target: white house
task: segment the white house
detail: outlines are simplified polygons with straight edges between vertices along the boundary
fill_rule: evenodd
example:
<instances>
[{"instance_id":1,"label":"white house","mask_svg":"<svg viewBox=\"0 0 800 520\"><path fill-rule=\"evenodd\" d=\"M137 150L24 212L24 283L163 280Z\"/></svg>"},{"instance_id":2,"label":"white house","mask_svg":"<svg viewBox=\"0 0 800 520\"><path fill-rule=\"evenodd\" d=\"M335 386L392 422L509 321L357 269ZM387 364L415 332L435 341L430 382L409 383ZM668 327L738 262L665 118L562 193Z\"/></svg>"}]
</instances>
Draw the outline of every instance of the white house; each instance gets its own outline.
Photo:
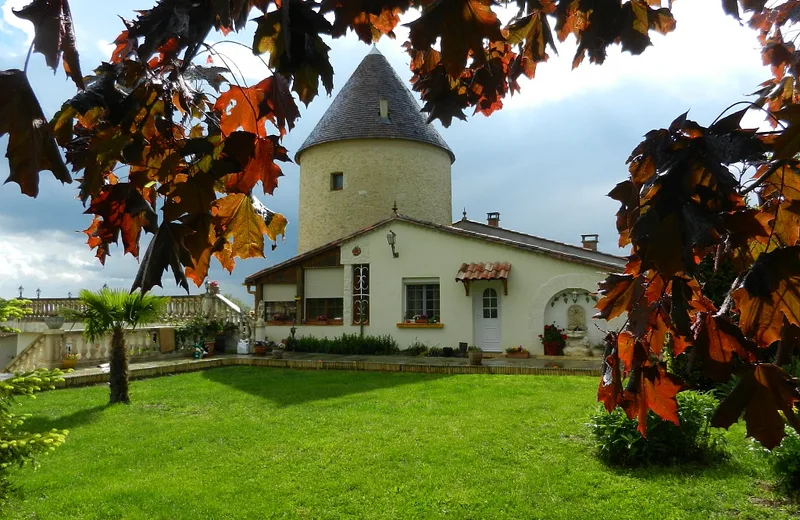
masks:
<instances>
[{"instance_id":1,"label":"white house","mask_svg":"<svg viewBox=\"0 0 800 520\"><path fill-rule=\"evenodd\" d=\"M250 275L245 280L259 310L258 339L279 340L288 336L294 324L298 335L334 337L346 332L393 336L403 348L418 340L430 346L456 346L464 342L493 352L520 345L534 353L544 353L538 337L548 323L580 331L570 333L570 342L579 353L601 342L607 325L593 320L596 285L609 272L621 272L625 259L597 251L597 235L584 235L581 246L560 243L499 227L500 213L489 213L486 224L465 218L452 224L450 168L456 157L435 129L426 123L415 100L384 57L375 51L366 56L296 155L300 174L299 254L292 259Z\"/></svg>"}]
</instances>

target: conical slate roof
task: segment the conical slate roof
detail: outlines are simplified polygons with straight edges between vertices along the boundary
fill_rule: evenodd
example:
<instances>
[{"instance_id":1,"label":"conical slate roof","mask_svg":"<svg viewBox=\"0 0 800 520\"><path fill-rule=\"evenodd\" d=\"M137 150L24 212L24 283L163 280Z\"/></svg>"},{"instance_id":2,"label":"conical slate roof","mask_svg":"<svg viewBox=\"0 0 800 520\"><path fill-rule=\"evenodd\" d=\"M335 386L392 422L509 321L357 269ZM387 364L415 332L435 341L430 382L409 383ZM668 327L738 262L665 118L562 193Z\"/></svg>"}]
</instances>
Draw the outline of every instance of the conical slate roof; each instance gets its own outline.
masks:
<instances>
[{"instance_id":1,"label":"conical slate roof","mask_svg":"<svg viewBox=\"0 0 800 520\"><path fill-rule=\"evenodd\" d=\"M444 149L450 156L452 162L456 161L454 154L433 126L427 124L414 97L383 55L374 47L371 52L364 58L295 155L295 161L299 164L302 151L319 144L339 140L369 138L402 139L417 141L430 144ZM380 117L380 99L388 101L388 119Z\"/></svg>"}]
</instances>

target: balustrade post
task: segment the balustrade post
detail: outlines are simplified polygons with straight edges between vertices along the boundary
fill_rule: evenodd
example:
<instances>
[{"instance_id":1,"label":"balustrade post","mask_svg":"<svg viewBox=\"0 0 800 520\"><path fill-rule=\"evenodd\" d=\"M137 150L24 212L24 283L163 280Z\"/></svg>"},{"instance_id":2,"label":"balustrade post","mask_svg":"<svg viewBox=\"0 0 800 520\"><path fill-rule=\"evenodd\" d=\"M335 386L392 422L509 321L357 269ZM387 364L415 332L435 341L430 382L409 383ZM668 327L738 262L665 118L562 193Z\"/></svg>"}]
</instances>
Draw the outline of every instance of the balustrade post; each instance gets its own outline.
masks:
<instances>
[{"instance_id":1,"label":"balustrade post","mask_svg":"<svg viewBox=\"0 0 800 520\"><path fill-rule=\"evenodd\" d=\"M33 365L53 368L60 366L63 353L63 343L65 331L58 329L49 329L44 332L44 346L33 354Z\"/></svg>"}]
</instances>

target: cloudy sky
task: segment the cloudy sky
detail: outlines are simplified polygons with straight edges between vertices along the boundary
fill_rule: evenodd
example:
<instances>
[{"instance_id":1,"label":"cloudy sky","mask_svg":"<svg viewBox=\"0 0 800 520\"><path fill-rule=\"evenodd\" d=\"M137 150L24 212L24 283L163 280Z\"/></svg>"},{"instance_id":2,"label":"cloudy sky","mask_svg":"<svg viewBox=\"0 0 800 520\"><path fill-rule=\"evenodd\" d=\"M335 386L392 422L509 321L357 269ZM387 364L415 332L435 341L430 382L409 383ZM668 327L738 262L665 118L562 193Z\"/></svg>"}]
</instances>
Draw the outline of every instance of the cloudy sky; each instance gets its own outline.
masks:
<instances>
[{"instance_id":1,"label":"cloudy sky","mask_svg":"<svg viewBox=\"0 0 800 520\"><path fill-rule=\"evenodd\" d=\"M502 226L569 243L579 243L581 233L600 233L600 250L620 254L614 222L617 204L604 195L626 176L625 160L647 130L664 127L688 109L691 117L706 126L731 103L744 99L766 77L754 33L723 14L720 0L695 0L674 3L677 30L666 37L654 35L654 46L638 57L613 50L603 67L585 63L575 71L570 70L576 44L570 39L559 46L560 55L539 66L535 80L522 82L522 93L506 101L504 110L487 118L479 114L446 128L436 127L458 157L452 169L454 220L465 207L470 218L483 221L488 211L500 211ZM77 185L62 185L44 171L37 200L22 196L16 184L0 185L0 297L14 297L20 284L29 298L40 288L42 297L63 297L82 288L129 287L139 264L115 249L103 268L85 244L85 235L79 233L91 223L76 196ZM111 42L123 28L119 17L134 18L133 10L151 8L153 0L71 0L83 73L110 57ZM299 168L293 164L281 165L285 174L273 196L261 199L269 207L286 215L290 222L287 239L265 259L239 261L232 275L213 264L210 277L220 281L224 292L247 297L241 283L246 275L295 255ZM10 12L29 0L0 0L0 69L22 68L33 28ZM76 91L61 69L54 76L39 54L33 55L28 74L48 118ZM349 36L330 43L336 94L370 48ZM333 99L323 95L301 111L302 117L284 143L292 156ZM224 43L219 49L239 64L249 84L269 75L262 64L240 46ZM384 40L377 45L405 81L411 77L407 57L400 46L407 34L401 27L396 41ZM170 273L165 273L163 294L179 294ZM234 39L249 43L255 23ZM0 158L0 180L8 177L8 163ZM0 149L5 150L8 139L0 137Z\"/></svg>"}]
</instances>

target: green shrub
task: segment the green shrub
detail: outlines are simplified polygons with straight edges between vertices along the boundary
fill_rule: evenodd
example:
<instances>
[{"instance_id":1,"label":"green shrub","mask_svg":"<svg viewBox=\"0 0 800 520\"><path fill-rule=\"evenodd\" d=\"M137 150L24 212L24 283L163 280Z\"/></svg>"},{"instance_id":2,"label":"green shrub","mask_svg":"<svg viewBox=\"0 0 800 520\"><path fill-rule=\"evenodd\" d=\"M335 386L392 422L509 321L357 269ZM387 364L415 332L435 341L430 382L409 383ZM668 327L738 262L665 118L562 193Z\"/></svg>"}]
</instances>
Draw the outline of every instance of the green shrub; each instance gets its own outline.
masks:
<instances>
[{"instance_id":1,"label":"green shrub","mask_svg":"<svg viewBox=\"0 0 800 520\"><path fill-rule=\"evenodd\" d=\"M609 464L625 466L664 465L683 463L699 463L706 464L725 458L724 439L720 430L710 428L709 420L718 403L712 394L687 391L677 394L680 426L664 420L650 411L647 420L647 438L642 437L637 428L637 420L629 419L621 409L615 409L612 413L608 413L601 407L591 416L589 425L597 445L600 458Z\"/></svg>"},{"instance_id":2,"label":"green shrub","mask_svg":"<svg viewBox=\"0 0 800 520\"><path fill-rule=\"evenodd\" d=\"M35 463L38 455L52 451L63 443L67 434L66 430L52 430L48 432L33 433L22 430L23 423L30 415L17 415L12 412L15 396L22 395L31 395L36 392L54 388L54 383L63 381L62 372L58 369L50 370L38 369L31 372L16 374L11 378L0 381L0 507L6 501L13 488L8 479L11 469L15 466L22 466L27 463Z\"/></svg>"},{"instance_id":3,"label":"green shrub","mask_svg":"<svg viewBox=\"0 0 800 520\"><path fill-rule=\"evenodd\" d=\"M444 353L443 348L437 346L435 347L430 347L425 355L428 357L443 357Z\"/></svg>"},{"instance_id":4,"label":"green shrub","mask_svg":"<svg viewBox=\"0 0 800 520\"><path fill-rule=\"evenodd\" d=\"M779 446L773 450L770 456L773 469L776 475L778 486L785 491L792 492L796 492L800 491L800 436L793 428L786 428L787 434L784 438Z\"/></svg>"},{"instance_id":5,"label":"green shrub","mask_svg":"<svg viewBox=\"0 0 800 520\"><path fill-rule=\"evenodd\" d=\"M330 339L326 338L304 337L297 338L291 345L287 344L290 350L297 352L322 353L350 355L391 355L399 353L398 345L390 335L380 336L364 336L343 334L340 338Z\"/></svg>"},{"instance_id":6,"label":"green shrub","mask_svg":"<svg viewBox=\"0 0 800 520\"><path fill-rule=\"evenodd\" d=\"M428 353L429 347L420 341L416 341L406 349L400 352L401 355L410 356L426 356Z\"/></svg>"}]
</instances>

